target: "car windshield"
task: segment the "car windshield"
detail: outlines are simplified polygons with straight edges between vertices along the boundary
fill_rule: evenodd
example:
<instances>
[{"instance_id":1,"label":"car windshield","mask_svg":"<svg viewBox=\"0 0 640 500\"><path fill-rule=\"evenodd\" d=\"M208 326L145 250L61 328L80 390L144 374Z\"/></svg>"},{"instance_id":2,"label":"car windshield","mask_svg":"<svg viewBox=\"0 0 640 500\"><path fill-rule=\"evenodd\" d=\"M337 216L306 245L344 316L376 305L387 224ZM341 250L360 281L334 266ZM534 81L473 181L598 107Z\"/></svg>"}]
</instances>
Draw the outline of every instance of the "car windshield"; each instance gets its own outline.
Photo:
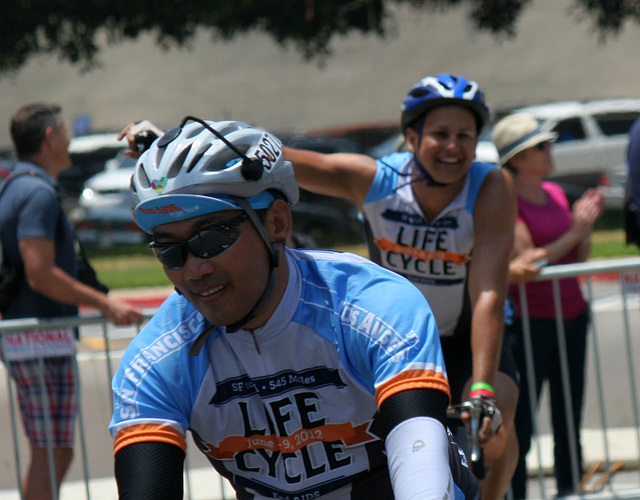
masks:
<instances>
[{"instance_id":1,"label":"car windshield","mask_svg":"<svg viewBox=\"0 0 640 500\"><path fill-rule=\"evenodd\" d=\"M132 158L128 157L121 153L116 159L117 163L117 167L115 168L122 169L131 169L135 167L136 163L137 160Z\"/></svg>"}]
</instances>

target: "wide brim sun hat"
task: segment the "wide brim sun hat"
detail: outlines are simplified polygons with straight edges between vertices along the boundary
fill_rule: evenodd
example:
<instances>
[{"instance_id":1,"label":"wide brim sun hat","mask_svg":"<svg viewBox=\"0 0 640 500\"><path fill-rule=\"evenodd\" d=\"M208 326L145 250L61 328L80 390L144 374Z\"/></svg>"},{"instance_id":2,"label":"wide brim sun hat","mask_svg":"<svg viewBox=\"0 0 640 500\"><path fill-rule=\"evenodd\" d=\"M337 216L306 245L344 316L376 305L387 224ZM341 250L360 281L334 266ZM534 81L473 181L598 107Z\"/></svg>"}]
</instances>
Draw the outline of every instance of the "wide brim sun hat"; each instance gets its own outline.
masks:
<instances>
[{"instance_id":1,"label":"wide brim sun hat","mask_svg":"<svg viewBox=\"0 0 640 500\"><path fill-rule=\"evenodd\" d=\"M553 143L557 138L557 133L551 131L540 125L539 121L529 113L516 113L507 116L499 121L494 127L492 133L492 140L498 152L499 158L498 165L503 166L517 154L540 143L548 141Z\"/></svg>"}]
</instances>

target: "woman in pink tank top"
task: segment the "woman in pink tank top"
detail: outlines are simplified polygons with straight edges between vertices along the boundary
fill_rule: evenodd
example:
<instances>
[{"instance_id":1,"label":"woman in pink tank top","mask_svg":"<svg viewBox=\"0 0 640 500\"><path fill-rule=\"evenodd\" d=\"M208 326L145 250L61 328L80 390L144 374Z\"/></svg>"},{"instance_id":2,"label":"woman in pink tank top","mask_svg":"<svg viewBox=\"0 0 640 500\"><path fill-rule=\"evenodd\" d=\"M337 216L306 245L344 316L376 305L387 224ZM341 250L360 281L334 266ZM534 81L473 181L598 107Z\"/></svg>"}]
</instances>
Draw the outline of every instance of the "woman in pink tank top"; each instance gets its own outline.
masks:
<instances>
[{"instance_id":1,"label":"woman in pink tank top","mask_svg":"<svg viewBox=\"0 0 640 500\"><path fill-rule=\"evenodd\" d=\"M577 278L560 279L563 327L567 348L567 362L569 367L572 415L567 416L562 383L555 307L551 281L534 281L542 265L567 264L586 260L590 248L589 237L596 221L601 214L603 205L602 192L590 188L571 208L561 186L544 180L552 171L551 142L557 138L555 133L541 128L537 120L529 114L520 113L505 117L494 128L492 137L500 156L500 165L512 172L518 196L518 216L515 229L515 242L510 271L510 295L515 311L514 321L507 328L505 339L513 344L514 354L520 373L520 397L515 420L520 449L520 459L512 481L514 499L526 498L526 467L525 458L531 443L533 415L536 409L530 407L529 391L534 390L537 403L544 381L549 384L554 442L554 469L559 496L575 493L582 473L582 455L580 443L580 430L584 388L584 375L586 360L586 342L588 322L588 305L584 298ZM527 379L527 363L525 357L519 283L526 283L526 302L529 314L535 387ZM572 441L567 428L567 421L573 421L576 448L575 461L567 451Z\"/></svg>"}]
</instances>

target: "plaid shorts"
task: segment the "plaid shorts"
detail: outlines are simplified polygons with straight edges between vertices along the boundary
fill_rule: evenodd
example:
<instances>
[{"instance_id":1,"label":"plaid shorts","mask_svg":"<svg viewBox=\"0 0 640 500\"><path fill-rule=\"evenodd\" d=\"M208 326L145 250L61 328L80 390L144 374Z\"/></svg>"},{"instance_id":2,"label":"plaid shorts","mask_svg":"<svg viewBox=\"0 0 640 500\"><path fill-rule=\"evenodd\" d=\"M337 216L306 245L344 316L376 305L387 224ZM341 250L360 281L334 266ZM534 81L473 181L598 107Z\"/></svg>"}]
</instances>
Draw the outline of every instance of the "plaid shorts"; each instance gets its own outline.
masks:
<instances>
[{"instance_id":1,"label":"plaid shorts","mask_svg":"<svg viewBox=\"0 0 640 500\"><path fill-rule=\"evenodd\" d=\"M74 358L70 356L43 358L42 363L44 374L44 382L46 389L48 401L48 409L51 425L51 442L53 447L73 447L75 420L77 412L76 381L74 362ZM39 360L22 360L20 361L6 361L9 373L15 383L25 432L34 447L47 447L47 436L45 422L45 412L42 404Z\"/></svg>"}]
</instances>

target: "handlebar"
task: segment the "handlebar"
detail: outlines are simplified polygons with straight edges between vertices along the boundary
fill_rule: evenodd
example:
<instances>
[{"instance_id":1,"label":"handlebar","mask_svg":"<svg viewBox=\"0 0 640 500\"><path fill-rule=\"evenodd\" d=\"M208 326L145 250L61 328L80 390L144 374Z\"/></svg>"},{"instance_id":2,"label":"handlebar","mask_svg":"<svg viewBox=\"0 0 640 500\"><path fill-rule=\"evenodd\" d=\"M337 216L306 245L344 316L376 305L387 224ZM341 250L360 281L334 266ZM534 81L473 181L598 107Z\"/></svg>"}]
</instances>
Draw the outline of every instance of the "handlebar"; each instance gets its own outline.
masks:
<instances>
[{"instance_id":1,"label":"handlebar","mask_svg":"<svg viewBox=\"0 0 640 500\"><path fill-rule=\"evenodd\" d=\"M480 443L479 433L484 415L484 407L480 401L472 399L457 405L450 406L447 410L447 418L450 426L464 426L461 415L463 413L469 413L470 421L470 428L468 436L469 446L469 460L472 473L481 480L487 477L488 469L484 463L484 458L483 449Z\"/></svg>"}]
</instances>

